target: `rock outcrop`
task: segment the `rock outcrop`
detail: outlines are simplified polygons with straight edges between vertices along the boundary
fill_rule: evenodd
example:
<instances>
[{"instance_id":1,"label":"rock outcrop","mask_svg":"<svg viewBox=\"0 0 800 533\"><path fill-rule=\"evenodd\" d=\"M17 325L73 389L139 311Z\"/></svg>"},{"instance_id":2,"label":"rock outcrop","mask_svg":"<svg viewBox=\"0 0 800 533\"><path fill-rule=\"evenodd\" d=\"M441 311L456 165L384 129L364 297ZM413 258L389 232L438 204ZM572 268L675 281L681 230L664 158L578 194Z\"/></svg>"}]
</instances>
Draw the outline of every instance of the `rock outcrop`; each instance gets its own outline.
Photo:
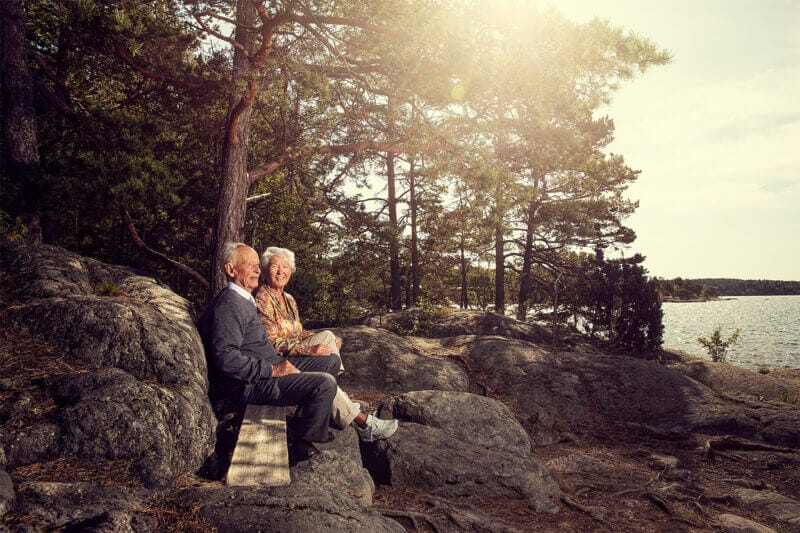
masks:
<instances>
[{"instance_id":1,"label":"rock outcrop","mask_svg":"<svg viewBox=\"0 0 800 533\"><path fill-rule=\"evenodd\" d=\"M355 501L321 489L311 491L306 485L294 484L279 489L255 488L201 487L188 489L180 494L182 500L201 506L199 515L220 533L247 533L255 531L295 531L299 532L350 531L369 533L401 533L406 530L395 521L385 517L376 511Z\"/></svg>"},{"instance_id":2,"label":"rock outcrop","mask_svg":"<svg viewBox=\"0 0 800 533\"><path fill-rule=\"evenodd\" d=\"M509 409L499 401L470 393L447 391L421 390L406 393L392 398L385 403L382 409L385 418L393 418L439 428L443 430L456 440L495 450L505 450L512 453L527 455L531 450L530 438Z\"/></svg>"},{"instance_id":3,"label":"rock outcrop","mask_svg":"<svg viewBox=\"0 0 800 533\"><path fill-rule=\"evenodd\" d=\"M525 500L534 511L557 512L561 491L545 467L530 455L516 453L506 450L489 448L458 440L453 434L439 428L411 423L401 424L395 437L378 443L375 455L368 463L373 466L376 478L393 486L407 486L421 488L435 495L456 496L471 498L505 497Z\"/></svg>"},{"instance_id":4,"label":"rock outcrop","mask_svg":"<svg viewBox=\"0 0 800 533\"><path fill-rule=\"evenodd\" d=\"M456 364L445 359L429 357L403 337L390 333L385 330L361 326L355 326L350 328L333 330L343 339L342 359L348 371L338 380L344 389L371 389L395 393L429 389L466 391L468 387L468 379L466 373Z\"/></svg>"},{"instance_id":5,"label":"rock outcrop","mask_svg":"<svg viewBox=\"0 0 800 533\"><path fill-rule=\"evenodd\" d=\"M2 269L11 288L10 304L3 313L10 326L57 349L62 359L49 377L31 383L40 397L35 399L25 389L13 391L17 407L3 423L2 441L8 469L63 456L89 461L129 459L143 482L149 486L168 486L179 473L198 469L213 448L215 420L207 398L207 374L203 348L186 301L155 280L127 268L111 266L48 245L30 248L4 244L0 253ZM33 413L43 402L54 406L41 417Z\"/></svg>"},{"instance_id":6,"label":"rock outcrop","mask_svg":"<svg viewBox=\"0 0 800 533\"><path fill-rule=\"evenodd\" d=\"M235 414L217 421L207 398L205 357L187 302L153 279L128 268L106 265L51 246L27 248L0 242L2 336L0 340L0 514L9 524L74 531L136 532L183 528L178 524L164 524L177 515L220 531L403 531L407 529L499 531L559 530L728 531L800 531L800 404L800 370L777 370L764 375L717 363L686 360L678 356L645 359L604 353L577 337L553 351L547 330L488 313L412 310L369 319L365 324L336 330L344 340L343 358L347 371L339 382L355 399L378 408L378 416L400 418L400 427L391 440L361 443L352 427L340 432L315 458L292 467L290 487L228 488L221 484L219 469L202 468L222 433L236 434ZM399 336L396 331L426 336Z\"/></svg>"}]
</instances>

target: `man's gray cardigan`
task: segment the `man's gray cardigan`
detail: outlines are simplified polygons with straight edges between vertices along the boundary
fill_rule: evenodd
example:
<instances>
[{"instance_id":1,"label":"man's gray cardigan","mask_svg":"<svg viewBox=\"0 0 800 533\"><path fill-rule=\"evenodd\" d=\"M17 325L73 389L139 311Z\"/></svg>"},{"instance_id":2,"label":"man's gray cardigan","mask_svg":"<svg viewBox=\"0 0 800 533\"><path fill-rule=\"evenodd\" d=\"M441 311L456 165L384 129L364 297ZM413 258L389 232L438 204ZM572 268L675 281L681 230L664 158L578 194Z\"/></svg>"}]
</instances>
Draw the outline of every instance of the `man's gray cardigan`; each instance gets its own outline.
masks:
<instances>
[{"instance_id":1,"label":"man's gray cardigan","mask_svg":"<svg viewBox=\"0 0 800 533\"><path fill-rule=\"evenodd\" d=\"M246 403L253 383L259 379L271 379L273 365L278 363L282 360L266 336L254 305L231 289L226 287L219 292L208 306L204 315L200 320L199 327L204 344L209 368L210 393L213 400L228 398L238 403Z\"/></svg>"}]
</instances>

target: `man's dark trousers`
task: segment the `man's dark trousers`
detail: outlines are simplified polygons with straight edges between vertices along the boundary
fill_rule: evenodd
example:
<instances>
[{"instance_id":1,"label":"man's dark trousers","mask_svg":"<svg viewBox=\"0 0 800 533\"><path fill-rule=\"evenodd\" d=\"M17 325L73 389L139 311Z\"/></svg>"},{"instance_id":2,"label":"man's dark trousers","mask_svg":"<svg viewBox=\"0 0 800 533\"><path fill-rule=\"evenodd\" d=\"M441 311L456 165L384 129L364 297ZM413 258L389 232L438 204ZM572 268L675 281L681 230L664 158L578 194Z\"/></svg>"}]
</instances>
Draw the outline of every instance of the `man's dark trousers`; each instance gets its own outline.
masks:
<instances>
[{"instance_id":1,"label":"man's dark trousers","mask_svg":"<svg viewBox=\"0 0 800 533\"><path fill-rule=\"evenodd\" d=\"M290 362L302 372L278 378L262 379L255 382L246 403L254 404L287 405L299 405L290 423L290 432L294 438L310 442L326 442L330 419L331 405L337 389L336 381L333 376L339 368L340 361L338 356L326 356L320 357L290 357Z\"/></svg>"}]
</instances>

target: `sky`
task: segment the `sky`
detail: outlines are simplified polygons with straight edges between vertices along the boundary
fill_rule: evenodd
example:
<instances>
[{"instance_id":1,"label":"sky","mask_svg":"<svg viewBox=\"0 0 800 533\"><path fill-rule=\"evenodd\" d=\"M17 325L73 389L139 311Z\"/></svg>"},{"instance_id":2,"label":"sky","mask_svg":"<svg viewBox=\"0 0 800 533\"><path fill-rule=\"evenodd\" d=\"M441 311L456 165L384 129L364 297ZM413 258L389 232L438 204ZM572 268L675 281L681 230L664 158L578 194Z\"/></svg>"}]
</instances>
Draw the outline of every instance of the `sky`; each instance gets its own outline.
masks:
<instances>
[{"instance_id":1,"label":"sky","mask_svg":"<svg viewBox=\"0 0 800 533\"><path fill-rule=\"evenodd\" d=\"M649 70L643 76L623 84L607 112L616 124L615 140L607 150L624 156L629 166L642 172L627 196L641 203L627 224L637 232L637 239L624 254L642 253L647 258L644 264L652 276L665 277L800 280L800 0L551 0L543 3L554 6L572 21L583 22L596 17L644 36L673 54L672 63Z\"/></svg>"}]
</instances>

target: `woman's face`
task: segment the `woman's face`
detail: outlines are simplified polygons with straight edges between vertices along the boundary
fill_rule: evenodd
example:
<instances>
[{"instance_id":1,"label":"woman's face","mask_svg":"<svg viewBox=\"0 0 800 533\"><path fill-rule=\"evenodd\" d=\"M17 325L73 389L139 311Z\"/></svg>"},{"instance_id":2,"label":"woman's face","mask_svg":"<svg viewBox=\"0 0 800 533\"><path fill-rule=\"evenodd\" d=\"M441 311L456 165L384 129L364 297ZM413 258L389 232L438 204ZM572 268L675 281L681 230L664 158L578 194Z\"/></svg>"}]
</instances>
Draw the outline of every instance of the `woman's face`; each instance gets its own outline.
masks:
<instances>
[{"instance_id":1,"label":"woman's face","mask_svg":"<svg viewBox=\"0 0 800 533\"><path fill-rule=\"evenodd\" d=\"M291 270L288 261L282 257L274 256L270 258L270 262L266 274L266 281L267 285L273 288L282 290L289 281L291 277Z\"/></svg>"}]
</instances>

